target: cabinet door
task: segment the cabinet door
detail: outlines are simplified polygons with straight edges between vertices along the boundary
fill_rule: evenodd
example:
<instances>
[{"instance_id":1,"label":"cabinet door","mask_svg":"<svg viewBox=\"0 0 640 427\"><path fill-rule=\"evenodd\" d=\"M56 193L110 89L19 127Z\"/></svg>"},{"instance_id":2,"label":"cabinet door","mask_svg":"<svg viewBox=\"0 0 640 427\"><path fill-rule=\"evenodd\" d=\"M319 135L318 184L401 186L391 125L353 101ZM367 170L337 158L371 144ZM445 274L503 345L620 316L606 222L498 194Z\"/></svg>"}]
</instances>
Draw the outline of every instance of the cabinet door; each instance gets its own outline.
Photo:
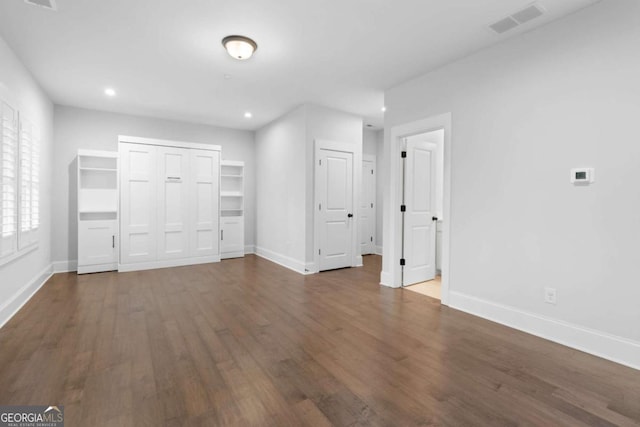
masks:
<instances>
[{"instance_id":1,"label":"cabinet door","mask_svg":"<svg viewBox=\"0 0 640 427\"><path fill-rule=\"evenodd\" d=\"M198 150L190 150L191 193L189 209L191 217L190 256L210 256L219 254L219 243L218 239L219 221L219 170L220 164L219 151Z\"/></svg>"},{"instance_id":2,"label":"cabinet door","mask_svg":"<svg viewBox=\"0 0 640 427\"><path fill-rule=\"evenodd\" d=\"M156 175L156 147L148 145L120 143L121 169L121 257L120 262L124 264L156 260L156 191L155 187Z\"/></svg>"},{"instance_id":3,"label":"cabinet door","mask_svg":"<svg viewBox=\"0 0 640 427\"><path fill-rule=\"evenodd\" d=\"M189 230L189 174L189 149L166 147L158 147L157 199L158 225L158 259L172 259L188 257Z\"/></svg>"},{"instance_id":4,"label":"cabinet door","mask_svg":"<svg viewBox=\"0 0 640 427\"><path fill-rule=\"evenodd\" d=\"M224 259L225 255L231 255L226 257L235 257L244 255L244 217L240 216L234 217L223 217L221 221L221 248L222 256Z\"/></svg>"},{"instance_id":5,"label":"cabinet door","mask_svg":"<svg viewBox=\"0 0 640 427\"><path fill-rule=\"evenodd\" d=\"M79 230L79 239L78 262L79 267L85 266L105 264L112 264L117 262L117 244L116 240L117 232L117 220L87 220L85 221L80 221Z\"/></svg>"}]
</instances>

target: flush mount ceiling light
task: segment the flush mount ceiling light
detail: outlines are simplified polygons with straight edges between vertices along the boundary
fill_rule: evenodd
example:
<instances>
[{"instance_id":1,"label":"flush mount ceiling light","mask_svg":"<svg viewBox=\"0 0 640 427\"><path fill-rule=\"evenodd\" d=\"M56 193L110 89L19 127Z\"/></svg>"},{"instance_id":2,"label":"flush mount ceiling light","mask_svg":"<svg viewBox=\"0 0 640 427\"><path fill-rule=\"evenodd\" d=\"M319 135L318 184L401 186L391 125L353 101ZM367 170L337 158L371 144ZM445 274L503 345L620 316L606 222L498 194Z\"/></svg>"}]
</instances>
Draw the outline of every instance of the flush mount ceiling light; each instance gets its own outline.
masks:
<instances>
[{"instance_id":1,"label":"flush mount ceiling light","mask_svg":"<svg viewBox=\"0 0 640 427\"><path fill-rule=\"evenodd\" d=\"M237 35L226 36L222 41L222 44L225 48L231 57L240 60L245 60L250 58L257 49L257 43L248 37Z\"/></svg>"},{"instance_id":2,"label":"flush mount ceiling light","mask_svg":"<svg viewBox=\"0 0 640 427\"><path fill-rule=\"evenodd\" d=\"M245 112L244 115L245 119L246 117L247 119L252 118L252 113L250 112Z\"/></svg>"}]
</instances>

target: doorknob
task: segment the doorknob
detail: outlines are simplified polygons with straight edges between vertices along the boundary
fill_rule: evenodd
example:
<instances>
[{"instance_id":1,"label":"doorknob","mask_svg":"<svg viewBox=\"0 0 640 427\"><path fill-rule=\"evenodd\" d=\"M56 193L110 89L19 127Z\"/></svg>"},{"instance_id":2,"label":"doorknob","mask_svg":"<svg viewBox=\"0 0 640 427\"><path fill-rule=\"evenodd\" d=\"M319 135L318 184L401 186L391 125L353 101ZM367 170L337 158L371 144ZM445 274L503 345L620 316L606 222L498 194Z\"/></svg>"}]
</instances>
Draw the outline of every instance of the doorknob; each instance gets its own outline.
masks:
<instances>
[{"instance_id":1,"label":"doorknob","mask_svg":"<svg viewBox=\"0 0 640 427\"><path fill-rule=\"evenodd\" d=\"M348 218L352 218L353 216L353 214L352 213L348 213L347 217L348 215Z\"/></svg>"},{"instance_id":2,"label":"doorknob","mask_svg":"<svg viewBox=\"0 0 640 427\"><path fill-rule=\"evenodd\" d=\"M438 221L438 217L434 217L436 216L432 217L432 221Z\"/></svg>"}]
</instances>

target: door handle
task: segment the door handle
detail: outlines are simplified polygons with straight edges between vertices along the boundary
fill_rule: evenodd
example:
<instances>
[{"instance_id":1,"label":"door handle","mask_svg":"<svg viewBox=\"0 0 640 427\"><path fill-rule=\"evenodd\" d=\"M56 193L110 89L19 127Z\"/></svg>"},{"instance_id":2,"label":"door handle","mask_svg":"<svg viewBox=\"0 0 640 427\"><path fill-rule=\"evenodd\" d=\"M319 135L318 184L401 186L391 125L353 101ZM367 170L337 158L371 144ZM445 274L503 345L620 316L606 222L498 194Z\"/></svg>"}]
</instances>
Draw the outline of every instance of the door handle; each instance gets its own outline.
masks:
<instances>
[{"instance_id":1,"label":"door handle","mask_svg":"<svg viewBox=\"0 0 640 427\"><path fill-rule=\"evenodd\" d=\"M112 248L115 248L115 235L112 235Z\"/></svg>"},{"instance_id":2,"label":"door handle","mask_svg":"<svg viewBox=\"0 0 640 427\"><path fill-rule=\"evenodd\" d=\"M224 240L223 237L224 230L221 230L221 240Z\"/></svg>"},{"instance_id":3,"label":"door handle","mask_svg":"<svg viewBox=\"0 0 640 427\"><path fill-rule=\"evenodd\" d=\"M352 213L348 213L347 217L348 215L348 218L352 218L353 216L353 214Z\"/></svg>"},{"instance_id":4,"label":"door handle","mask_svg":"<svg viewBox=\"0 0 640 427\"><path fill-rule=\"evenodd\" d=\"M432 217L432 221L438 221L438 217L434 217L436 216Z\"/></svg>"}]
</instances>

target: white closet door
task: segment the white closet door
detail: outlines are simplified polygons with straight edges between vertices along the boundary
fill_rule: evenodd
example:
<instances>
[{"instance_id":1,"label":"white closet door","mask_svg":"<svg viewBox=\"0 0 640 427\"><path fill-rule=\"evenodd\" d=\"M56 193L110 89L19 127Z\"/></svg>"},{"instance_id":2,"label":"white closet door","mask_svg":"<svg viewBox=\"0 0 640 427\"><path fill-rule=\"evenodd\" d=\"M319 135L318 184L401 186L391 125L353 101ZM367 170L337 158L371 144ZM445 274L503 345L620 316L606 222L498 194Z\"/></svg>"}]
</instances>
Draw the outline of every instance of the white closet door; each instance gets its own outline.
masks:
<instances>
[{"instance_id":1,"label":"white closet door","mask_svg":"<svg viewBox=\"0 0 640 427\"><path fill-rule=\"evenodd\" d=\"M220 156L219 152L193 149L190 153L191 192L189 209L191 217L190 256L209 256L219 254L219 241L218 237L219 223L219 180Z\"/></svg>"},{"instance_id":2,"label":"white closet door","mask_svg":"<svg viewBox=\"0 0 640 427\"><path fill-rule=\"evenodd\" d=\"M190 150L186 149L170 147L158 147L157 195L158 231L158 259L188 258L189 238L189 156Z\"/></svg>"},{"instance_id":3,"label":"white closet door","mask_svg":"<svg viewBox=\"0 0 640 427\"><path fill-rule=\"evenodd\" d=\"M320 271L348 267L352 266L352 249L353 206L353 153L336 151L327 149L320 149L319 166L320 172L318 218L321 224L321 229L319 246L320 252Z\"/></svg>"},{"instance_id":4,"label":"white closet door","mask_svg":"<svg viewBox=\"0 0 640 427\"><path fill-rule=\"evenodd\" d=\"M121 166L121 258L120 263L132 263L156 260L156 191L155 187L156 177L156 147L148 145L120 143Z\"/></svg>"}]
</instances>

